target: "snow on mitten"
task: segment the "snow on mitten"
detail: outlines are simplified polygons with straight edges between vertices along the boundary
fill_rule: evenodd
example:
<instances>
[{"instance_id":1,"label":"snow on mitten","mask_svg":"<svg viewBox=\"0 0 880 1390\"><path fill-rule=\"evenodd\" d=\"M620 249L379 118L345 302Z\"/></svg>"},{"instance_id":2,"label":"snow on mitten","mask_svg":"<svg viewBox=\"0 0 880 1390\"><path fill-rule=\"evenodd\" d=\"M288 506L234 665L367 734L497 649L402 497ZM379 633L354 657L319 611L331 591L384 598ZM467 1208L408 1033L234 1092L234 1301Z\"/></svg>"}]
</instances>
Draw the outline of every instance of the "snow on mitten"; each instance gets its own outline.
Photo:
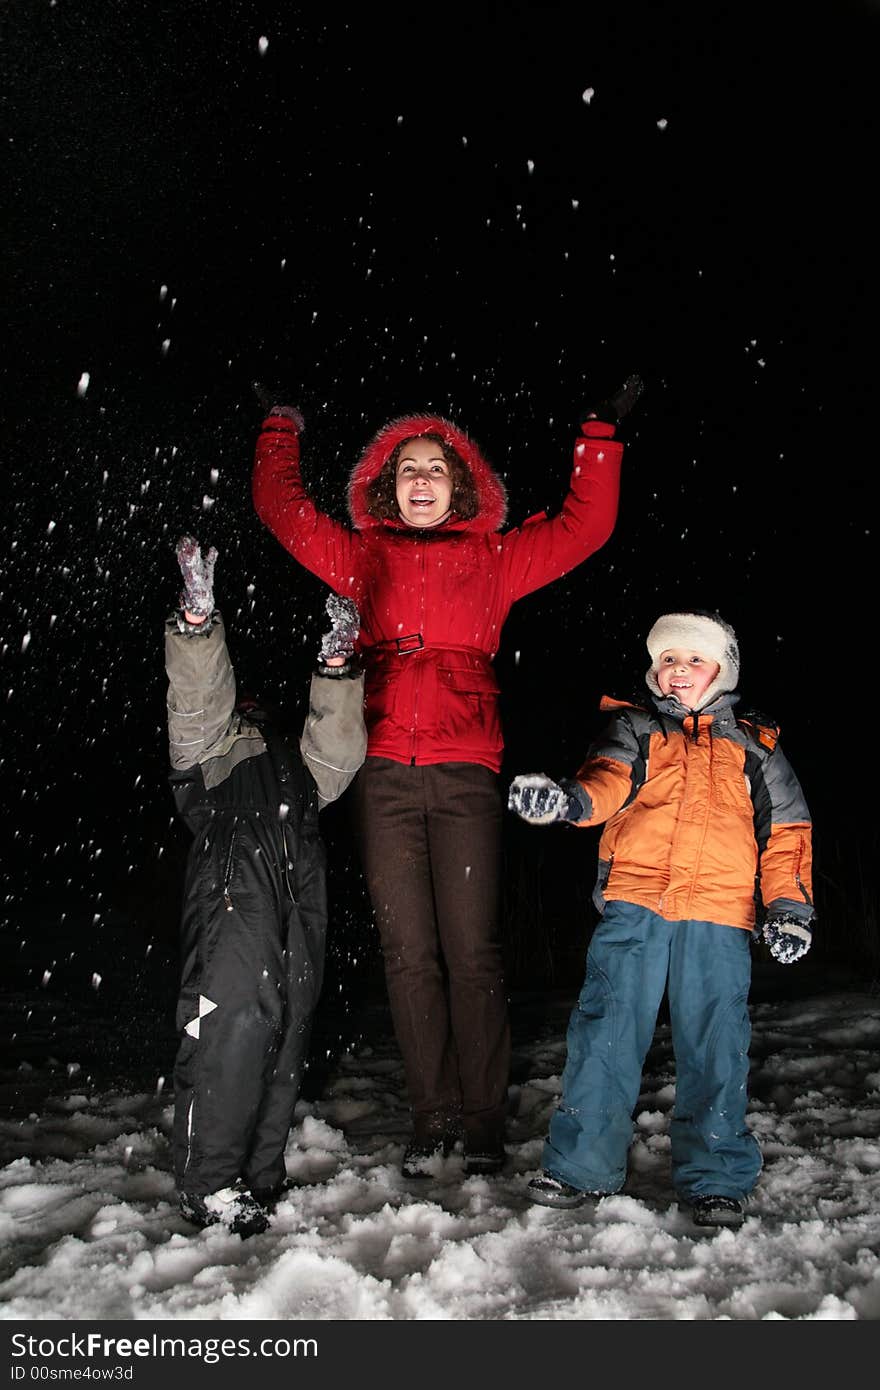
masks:
<instances>
[{"instance_id":1,"label":"snow on mitten","mask_svg":"<svg viewBox=\"0 0 880 1390\"><path fill-rule=\"evenodd\" d=\"M780 913L766 920L763 927L763 936L773 958L782 964L792 963L803 957L810 948L812 936L811 926L792 914Z\"/></svg>"},{"instance_id":2,"label":"snow on mitten","mask_svg":"<svg viewBox=\"0 0 880 1390\"><path fill-rule=\"evenodd\" d=\"M204 557L199 543L195 538L186 535L177 540L176 553L184 583L184 587L179 600L181 608L197 617L210 617L214 610L213 581L214 568L218 551L212 546Z\"/></svg>"},{"instance_id":3,"label":"snow on mitten","mask_svg":"<svg viewBox=\"0 0 880 1390\"><path fill-rule=\"evenodd\" d=\"M515 777L509 789L508 808L532 824L548 824L558 821L581 819L583 813L576 801L566 790L544 774L522 774Z\"/></svg>"},{"instance_id":4,"label":"snow on mitten","mask_svg":"<svg viewBox=\"0 0 880 1390\"><path fill-rule=\"evenodd\" d=\"M353 600L331 593L326 600L326 609L331 619L331 630L323 635L318 660L318 669L320 674L331 675L347 674L350 669L349 664L354 652L354 645L360 632L360 621L358 609ZM328 660L339 657L345 658L345 665L327 667Z\"/></svg>"}]
</instances>

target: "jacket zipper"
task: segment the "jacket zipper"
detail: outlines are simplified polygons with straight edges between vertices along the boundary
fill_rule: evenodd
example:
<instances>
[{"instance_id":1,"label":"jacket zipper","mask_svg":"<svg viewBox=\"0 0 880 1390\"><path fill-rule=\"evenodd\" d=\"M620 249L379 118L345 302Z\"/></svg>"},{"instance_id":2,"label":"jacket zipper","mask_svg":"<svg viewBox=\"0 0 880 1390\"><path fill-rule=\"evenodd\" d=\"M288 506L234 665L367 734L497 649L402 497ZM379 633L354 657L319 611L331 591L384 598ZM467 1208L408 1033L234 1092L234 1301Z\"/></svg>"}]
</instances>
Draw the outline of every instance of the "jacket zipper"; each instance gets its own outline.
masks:
<instances>
[{"instance_id":1,"label":"jacket zipper","mask_svg":"<svg viewBox=\"0 0 880 1390\"><path fill-rule=\"evenodd\" d=\"M230 886L233 869L233 860L235 847L237 839L237 816L227 855L224 873L224 887L223 894L226 911L234 911L234 906L230 892ZM280 827L281 845L281 857L282 870L285 882L291 901L295 904L296 900L289 877L289 858L287 852L286 838L283 823Z\"/></svg>"},{"instance_id":2,"label":"jacket zipper","mask_svg":"<svg viewBox=\"0 0 880 1390\"><path fill-rule=\"evenodd\" d=\"M282 867L284 878L288 893L292 902L295 906L297 901L290 882L288 870L291 866L287 850L286 835L283 821L279 821L281 839Z\"/></svg>"},{"instance_id":3,"label":"jacket zipper","mask_svg":"<svg viewBox=\"0 0 880 1390\"><path fill-rule=\"evenodd\" d=\"M233 830L225 863L223 893L226 911L233 911L233 904L230 893L230 885L233 868L233 858L237 835L237 817L234 818Z\"/></svg>"},{"instance_id":4,"label":"jacket zipper","mask_svg":"<svg viewBox=\"0 0 880 1390\"><path fill-rule=\"evenodd\" d=\"M421 682L421 672L417 667L413 703L413 713L411 755L410 765L416 765L416 760L418 733L418 705ZM424 626L425 594L425 566L426 544L425 540L420 538L417 543L420 548L420 580L419 633L423 632Z\"/></svg>"},{"instance_id":5,"label":"jacket zipper","mask_svg":"<svg viewBox=\"0 0 880 1390\"><path fill-rule=\"evenodd\" d=\"M692 712L692 732L690 736L691 741L695 743L699 742L699 737L700 715L698 711ZM662 911L666 895L666 889L658 896L658 911ZM708 727L711 738L711 722ZM693 892L693 884L691 890L691 895Z\"/></svg>"}]
</instances>

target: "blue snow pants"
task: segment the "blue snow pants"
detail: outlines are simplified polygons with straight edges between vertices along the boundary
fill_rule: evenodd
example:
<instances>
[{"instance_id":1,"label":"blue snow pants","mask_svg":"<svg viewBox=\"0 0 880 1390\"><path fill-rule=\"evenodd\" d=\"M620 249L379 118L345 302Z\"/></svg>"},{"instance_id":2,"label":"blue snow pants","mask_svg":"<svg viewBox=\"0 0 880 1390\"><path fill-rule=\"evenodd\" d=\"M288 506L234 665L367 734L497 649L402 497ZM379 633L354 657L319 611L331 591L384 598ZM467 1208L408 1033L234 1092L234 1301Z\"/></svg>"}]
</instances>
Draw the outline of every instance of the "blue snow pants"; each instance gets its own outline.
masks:
<instances>
[{"instance_id":1,"label":"blue snow pants","mask_svg":"<svg viewBox=\"0 0 880 1390\"><path fill-rule=\"evenodd\" d=\"M672 1178L676 1191L685 1200L709 1194L741 1199L755 1186L762 1164L758 1143L745 1126L750 1028L747 1001L751 975L750 932L729 926L697 920L667 921L649 910L626 902L610 901L597 927L588 950L585 981L569 1024L561 1100L552 1120L541 1163L548 1172L581 1190L614 1193L624 1184L643 1066L653 1038L658 1012L667 984L676 1072L676 1097L671 1123Z\"/></svg>"}]
</instances>

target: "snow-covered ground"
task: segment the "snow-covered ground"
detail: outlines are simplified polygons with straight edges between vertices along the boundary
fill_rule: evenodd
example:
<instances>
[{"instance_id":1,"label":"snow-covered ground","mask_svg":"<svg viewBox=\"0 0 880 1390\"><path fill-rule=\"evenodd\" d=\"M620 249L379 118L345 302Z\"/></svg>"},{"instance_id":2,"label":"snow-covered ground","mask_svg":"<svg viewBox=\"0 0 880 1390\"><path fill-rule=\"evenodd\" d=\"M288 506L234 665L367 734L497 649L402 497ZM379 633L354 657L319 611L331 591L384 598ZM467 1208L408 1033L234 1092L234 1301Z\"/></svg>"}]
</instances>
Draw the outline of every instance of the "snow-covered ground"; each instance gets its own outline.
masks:
<instances>
[{"instance_id":1,"label":"snow-covered ground","mask_svg":"<svg viewBox=\"0 0 880 1390\"><path fill-rule=\"evenodd\" d=\"M880 998L871 983L791 998L754 1001L750 1121L763 1147L765 1168L741 1230L699 1233L670 1188L668 1123L674 1096L674 1072L668 1026L659 1025L637 1109L630 1175L624 1193L570 1213L531 1205L524 1189L540 1163L543 1136L559 1092L569 996L513 996L515 1047L506 1173L496 1178L464 1178L460 1154L438 1163L434 1176L419 1183L402 1179L398 1168L408 1127L402 1073L383 1005L375 1003L361 1042L332 1063L317 1092L300 1103L286 1158L296 1192L280 1206L268 1231L245 1242L219 1228L196 1232L177 1213L168 1159L172 1098L165 1082L102 1085L60 1056L1 1077L8 1108L0 1127L0 1300L0 1318L8 1320L859 1320L880 1318Z\"/></svg>"}]
</instances>

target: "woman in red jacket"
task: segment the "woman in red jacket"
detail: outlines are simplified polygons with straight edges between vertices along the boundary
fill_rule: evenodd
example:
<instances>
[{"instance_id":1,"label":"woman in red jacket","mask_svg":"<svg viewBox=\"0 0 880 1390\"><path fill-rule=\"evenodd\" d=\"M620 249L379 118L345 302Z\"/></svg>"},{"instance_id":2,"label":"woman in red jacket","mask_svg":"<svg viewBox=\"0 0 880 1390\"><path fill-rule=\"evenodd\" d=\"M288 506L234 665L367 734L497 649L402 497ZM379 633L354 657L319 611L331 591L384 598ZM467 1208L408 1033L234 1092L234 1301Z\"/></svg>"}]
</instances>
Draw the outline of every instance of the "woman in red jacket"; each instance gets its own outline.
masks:
<instances>
[{"instance_id":1,"label":"woman in red jacket","mask_svg":"<svg viewBox=\"0 0 880 1390\"><path fill-rule=\"evenodd\" d=\"M499 787L503 742L498 710L499 689L492 663L512 603L567 573L607 541L616 521L622 445L614 440L614 426L639 397L642 382L634 376L609 400L588 413L576 444L570 486L559 514L534 518L505 533L506 490L471 438L452 422L432 414L398 417L378 432L353 470L347 494L353 530L322 513L304 490L298 465L302 415L290 406L271 405L256 446L253 498L259 517L298 561L361 610L359 648L366 670L367 756L354 789L362 861L380 934L392 1017L405 1068L414 1126L402 1169L409 1178L424 1173L462 1137L467 1173L496 1173L503 1164L510 1040L498 921L502 804Z\"/></svg>"}]
</instances>

